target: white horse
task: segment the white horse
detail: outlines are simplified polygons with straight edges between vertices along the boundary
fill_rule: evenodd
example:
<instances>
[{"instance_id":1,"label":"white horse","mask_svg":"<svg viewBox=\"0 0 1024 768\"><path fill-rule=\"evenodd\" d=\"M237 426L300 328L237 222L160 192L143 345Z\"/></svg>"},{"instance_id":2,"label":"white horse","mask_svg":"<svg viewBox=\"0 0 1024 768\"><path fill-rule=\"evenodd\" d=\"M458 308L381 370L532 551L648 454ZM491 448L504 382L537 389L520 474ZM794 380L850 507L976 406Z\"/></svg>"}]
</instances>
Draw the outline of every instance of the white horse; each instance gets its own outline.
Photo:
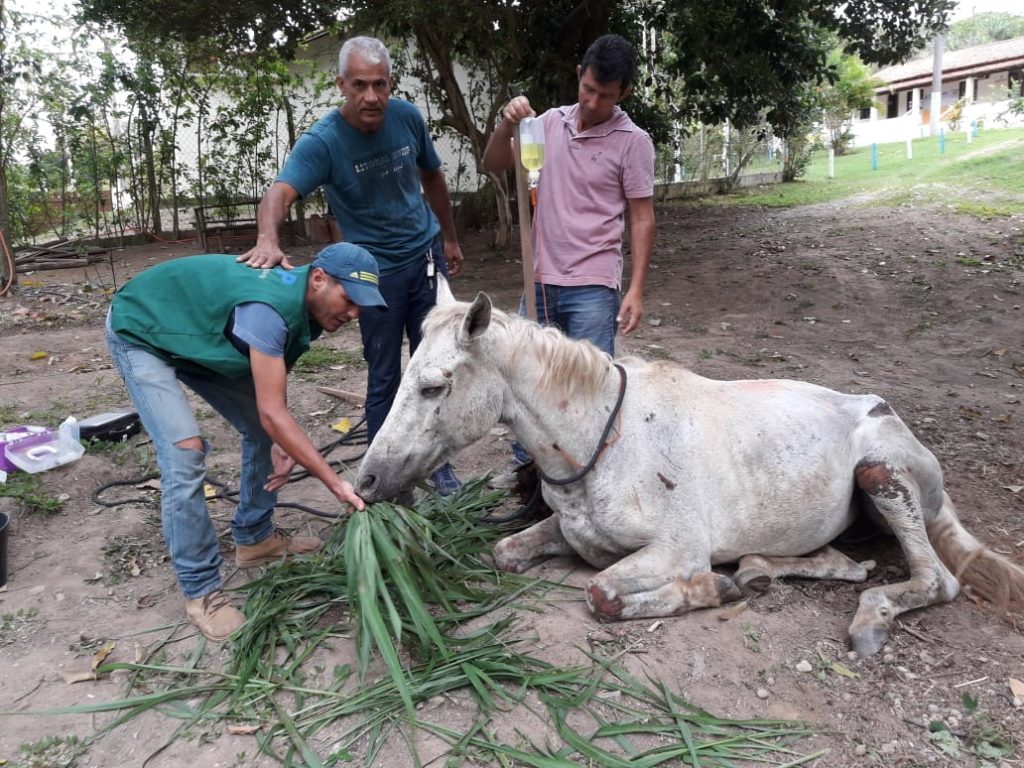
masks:
<instances>
[{"instance_id":1,"label":"white horse","mask_svg":"<svg viewBox=\"0 0 1024 768\"><path fill-rule=\"evenodd\" d=\"M599 570L586 587L587 605L601 619L626 619L675 615L695 608L719 606L784 575L863 582L872 563L856 563L828 545L863 511L884 522L900 542L911 571L908 581L863 590L850 631L853 648L863 657L879 651L897 615L957 596L960 579L1003 610L1024 607L1024 570L993 552L964 530L944 489L939 463L879 396L844 394L804 382L785 380L710 381L676 364L629 359L614 361L591 345L494 309L484 293L472 303L437 306L426 319L424 339L411 359L390 414L364 458L355 488L366 501L393 497L456 452L484 436L497 423L507 424L536 460L552 516L495 544L494 561L502 569L521 573L546 557L575 553ZM739 563L732 578L713 570L712 566Z\"/></svg>"}]
</instances>

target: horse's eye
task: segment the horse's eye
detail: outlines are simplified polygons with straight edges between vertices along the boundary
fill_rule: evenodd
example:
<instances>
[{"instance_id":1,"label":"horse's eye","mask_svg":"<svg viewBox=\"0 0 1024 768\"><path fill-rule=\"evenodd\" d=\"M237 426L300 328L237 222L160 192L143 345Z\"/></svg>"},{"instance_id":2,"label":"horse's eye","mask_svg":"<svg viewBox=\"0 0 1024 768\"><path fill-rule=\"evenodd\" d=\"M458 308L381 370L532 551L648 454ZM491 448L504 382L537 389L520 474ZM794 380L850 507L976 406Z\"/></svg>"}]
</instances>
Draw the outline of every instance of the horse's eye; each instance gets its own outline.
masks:
<instances>
[{"instance_id":1,"label":"horse's eye","mask_svg":"<svg viewBox=\"0 0 1024 768\"><path fill-rule=\"evenodd\" d=\"M421 395L425 398L432 398L440 396L446 389L444 386L425 386L421 388Z\"/></svg>"}]
</instances>

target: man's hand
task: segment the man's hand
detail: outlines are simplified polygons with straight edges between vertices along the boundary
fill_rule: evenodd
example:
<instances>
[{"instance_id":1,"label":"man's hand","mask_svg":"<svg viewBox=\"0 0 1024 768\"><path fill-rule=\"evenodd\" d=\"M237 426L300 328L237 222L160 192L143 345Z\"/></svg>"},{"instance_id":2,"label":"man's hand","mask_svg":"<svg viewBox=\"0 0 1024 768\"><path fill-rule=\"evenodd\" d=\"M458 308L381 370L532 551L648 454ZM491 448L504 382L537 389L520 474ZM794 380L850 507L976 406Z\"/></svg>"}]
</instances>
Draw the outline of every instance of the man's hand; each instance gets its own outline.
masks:
<instances>
[{"instance_id":1,"label":"man's hand","mask_svg":"<svg viewBox=\"0 0 1024 768\"><path fill-rule=\"evenodd\" d=\"M272 268L279 264L285 269L293 269L287 257L276 243L263 243L258 240L255 247L237 257L236 262L245 263L254 268Z\"/></svg>"},{"instance_id":2,"label":"man's hand","mask_svg":"<svg viewBox=\"0 0 1024 768\"><path fill-rule=\"evenodd\" d=\"M516 124L524 118L529 117L534 117L536 114L526 96L521 95L513 98L505 107L503 111L503 115L504 119Z\"/></svg>"},{"instance_id":3,"label":"man's hand","mask_svg":"<svg viewBox=\"0 0 1024 768\"><path fill-rule=\"evenodd\" d=\"M275 443L271 446L271 457L273 468L273 472L268 478L267 482L264 486L264 490L272 492L277 490L288 482L291 473L296 463L294 459Z\"/></svg>"},{"instance_id":4,"label":"man's hand","mask_svg":"<svg viewBox=\"0 0 1024 768\"><path fill-rule=\"evenodd\" d=\"M341 479L339 485L336 489L332 489L337 499L344 504L349 504L357 510L363 510L365 507L365 502L355 493L354 488L348 480Z\"/></svg>"},{"instance_id":5,"label":"man's hand","mask_svg":"<svg viewBox=\"0 0 1024 768\"><path fill-rule=\"evenodd\" d=\"M448 269L448 273L450 277L457 277L462 271L463 263L464 259L459 242L456 240L446 240L444 242L444 254Z\"/></svg>"},{"instance_id":6,"label":"man's hand","mask_svg":"<svg viewBox=\"0 0 1024 768\"><path fill-rule=\"evenodd\" d=\"M643 305L641 295L635 294L632 290L627 292L622 301L615 321L619 324L621 334L627 334L637 328L643 315Z\"/></svg>"}]
</instances>

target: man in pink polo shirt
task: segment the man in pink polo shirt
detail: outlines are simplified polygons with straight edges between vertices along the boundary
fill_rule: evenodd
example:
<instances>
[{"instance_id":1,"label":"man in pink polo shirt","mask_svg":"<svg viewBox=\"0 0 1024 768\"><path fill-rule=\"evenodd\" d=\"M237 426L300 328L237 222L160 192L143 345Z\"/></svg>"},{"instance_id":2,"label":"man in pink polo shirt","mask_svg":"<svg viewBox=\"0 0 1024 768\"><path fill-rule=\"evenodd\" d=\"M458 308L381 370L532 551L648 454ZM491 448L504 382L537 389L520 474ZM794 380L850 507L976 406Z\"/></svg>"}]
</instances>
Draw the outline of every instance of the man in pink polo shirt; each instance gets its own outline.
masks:
<instances>
[{"instance_id":1,"label":"man in pink polo shirt","mask_svg":"<svg viewBox=\"0 0 1024 768\"><path fill-rule=\"evenodd\" d=\"M616 332L628 333L638 326L643 314L643 292L649 266L655 228L653 200L654 150L650 136L636 125L617 104L629 95L636 68L633 46L620 35L602 35L588 48L577 70L579 80L577 104L549 109L540 116L544 126L545 158L540 177L534 223L535 289L539 322L556 325L570 337L588 340L613 357ZM517 96L503 110L504 119L494 131L484 152L483 165L490 172L513 169L515 161L510 142L519 120L536 114L526 96ZM491 479L491 487L514 487L517 470L531 461L529 455L516 443L511 466ZM630 230L631 277L627 291L620 297L624 257L622 247L625 218L628 211ZM525 314L525 300L520 303L520 314Z\"/></svg>"}]
</instances>

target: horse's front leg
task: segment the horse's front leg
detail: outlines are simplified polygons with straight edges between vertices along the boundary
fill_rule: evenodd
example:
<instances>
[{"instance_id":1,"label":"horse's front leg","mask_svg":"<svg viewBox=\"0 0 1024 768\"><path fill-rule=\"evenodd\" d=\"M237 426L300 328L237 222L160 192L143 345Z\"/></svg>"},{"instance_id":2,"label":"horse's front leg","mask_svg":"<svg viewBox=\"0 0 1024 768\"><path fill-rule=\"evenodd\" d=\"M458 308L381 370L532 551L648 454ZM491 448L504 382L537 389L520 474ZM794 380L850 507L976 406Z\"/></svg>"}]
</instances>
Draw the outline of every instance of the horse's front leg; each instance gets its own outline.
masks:
<instances>
[{"instance_id":1,"label":"horse's front leg","mask_svg":"<svg viewBox=\"0 0 1024 768\"><path fill-rule=\"evenodd\" d=\"M557 513L553 514L538 523L518 533L500 540L494 545L493 556L494 562L499 569L515 573L523 573L535 564L550 557L561 555L572 555L574 551L562 534Z\"/></svg>"},{"instance_id":2,"label":"horse's front leg","mask_svg":"<svg viewBox=\"0 0 1024 768\"><path fill-rule=\"evenodd\" d=\"M677 615L696 608L715 607L738 598L742 595L731 578L710 571L710 561L705 557L699 563L663 546L649 545L624 558L595 576L587 586L586 599L591 611L600 619L615 620Z\"/></svg>"}]
</instances>

